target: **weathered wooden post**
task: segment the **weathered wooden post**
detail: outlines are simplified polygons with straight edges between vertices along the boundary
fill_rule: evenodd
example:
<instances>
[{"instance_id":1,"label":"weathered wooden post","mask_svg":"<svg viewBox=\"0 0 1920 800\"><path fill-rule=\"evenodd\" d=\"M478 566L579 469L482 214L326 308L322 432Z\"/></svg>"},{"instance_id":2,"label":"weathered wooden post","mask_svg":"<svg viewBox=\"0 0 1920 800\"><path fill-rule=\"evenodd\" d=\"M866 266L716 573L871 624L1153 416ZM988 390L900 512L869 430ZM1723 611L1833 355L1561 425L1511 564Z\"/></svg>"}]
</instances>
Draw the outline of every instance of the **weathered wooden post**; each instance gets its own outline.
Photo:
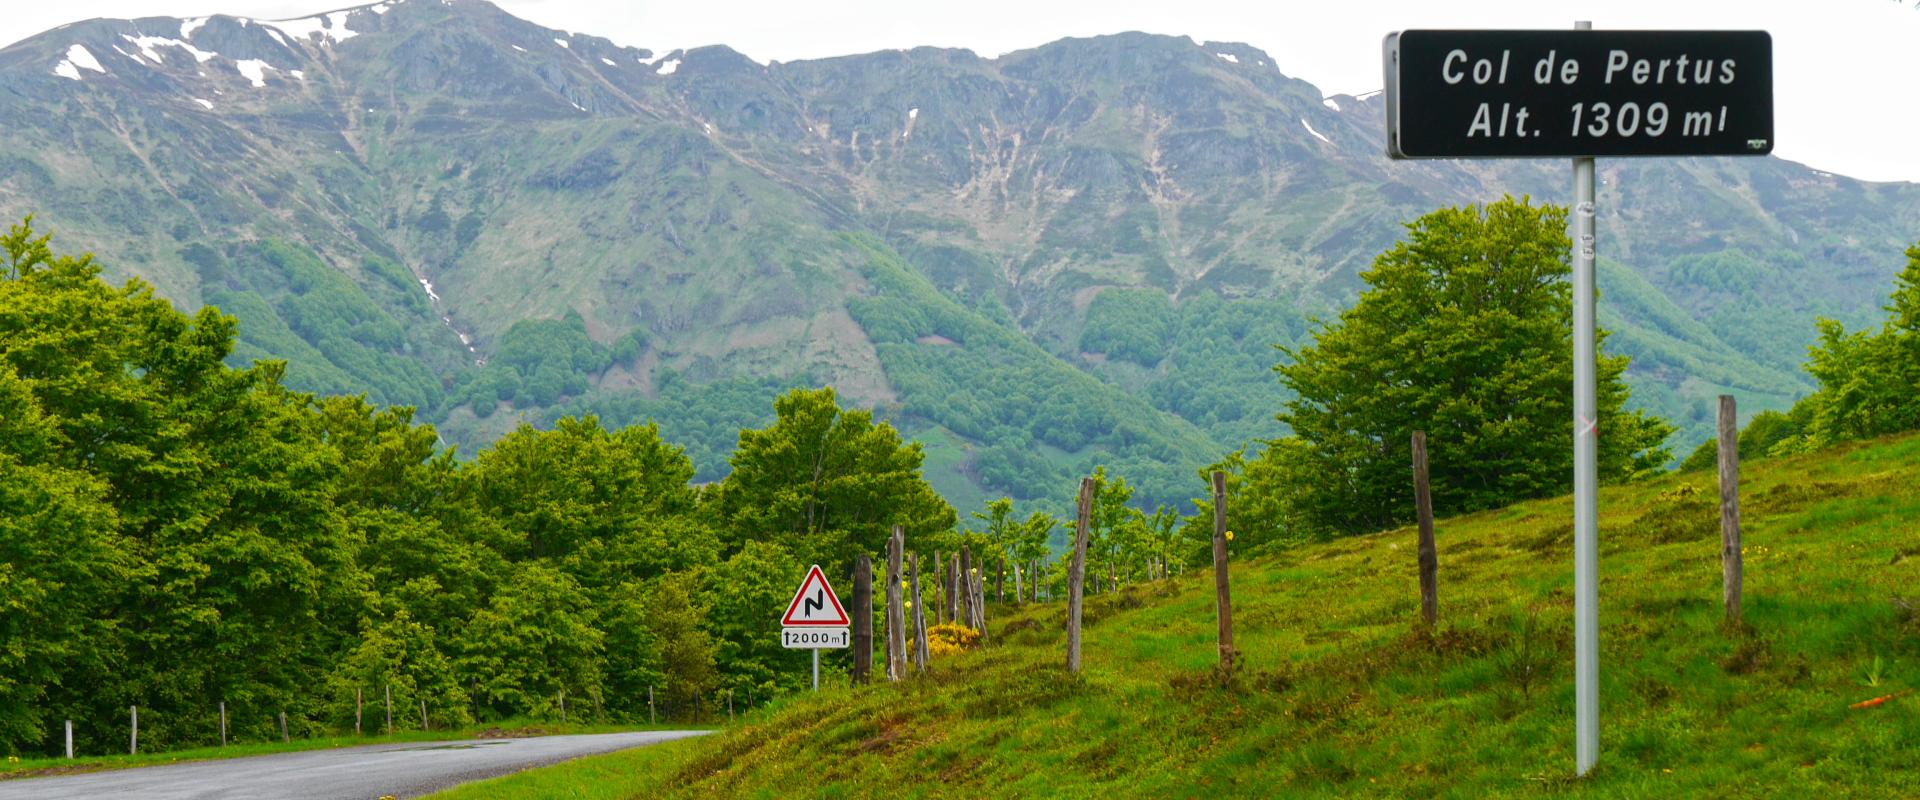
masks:
<instances>
[{"instance_id":1,"label":"weathered wooden post","mask_svg":"<svg viewBox=\"0 0 1920 800\"><path fill-rule=\"evenodd\" d=\"M73 729L73 724L70 718L65 721L65 752L66 758L70 760L74 758Z\"/></svg>"},{"instance_id":2,"label":"weathered wooden post","mask_svg":"<svg viewBox=\"0 0 1920 800\"><path fill-rule=\"evenodd\" d=\"M856 557L854 578L852 648L851 682L856 686L867 683L871 667L872 645L872 612L871 559L864 553Z\"/></svg>"},{"instance_id":3,"label":"weathered wooden post","mask_svg":"<svg viewBox=\"0 0 1920 800\"><path fill-rule=\"evenodd\" d=\"M654 687L650 685L648 689L649 724L657 724L654 696Z\"/></svg>"},{"instance_id":4,"label":"weathered wooden post","mask_svg":"<svg viewBox=\"0 0 1920 800\"><path fill-rule=\"evenodd\" d=\"M1738 495L1739 472L1738 459L1738 437L1735 398L1730 395L1720 395L1718 399L1718 468L1722 541L1723 593L1727 623L1738 625L1742 618L1743 557L1742 553Z\"/></svg>"},{"instance_id":5,"label":"weathered wooden post","mask_svg":"<svg viewBox=\"0 0 1920 800\"><path fill-rule=\"evenodd\" d=\"M958 619L961 625L975 629L975 613L973 607L972 575L974 567L969 546L963 544L958 557L957 590L960 599Z\"/></svg>"},{"instance_id":6,"label":"weathered wooden post","mask_svg":"<svg viewBox=\"0 0 1920 800\"><path fill-rule=\"evenodd\" d=\"M290 743L290 738L289 734L286 714L284 710L281 710L278 715L280 729L283 737L283 743Z\"/></svg>"},{"instance_id":7,"label":"weathered wooden post","mask_svg":"<svg viewBox=\"0 0 1920 800\"><path fill-rule=\"evenodd\" d=\"M1427 455L1427 439L1425 431L1417 431L1412 434L1413 475L1418 526L1418 563L1422 618L1429 628L1437 623L1437 561Z\"/></svg>"},{"instance_id":8,"label":"weathered wooden post","mask_svg":"<svg viewBox=\"0 0 1920 800\"><path fill-rule=\"evenodd\" d=\"M1016 562L1013 568L1013 574L1015 586L1015 592L1014 596L1016 605L1022 604L1025 599L1022 580L1022 565Z\"/></svg>"},{"instance_id":9,"label":"weathered wooden post","mask_svg":"<svg viewBox=\"0 0 1920 800\"><path fill-rule=\"evenodd\" d=\"M138 725L137 705L130 705L130 755L137 755Z\"/></svg>"},{"instance_id":10,"label":"weathered wooden post","mask_svg":"<svg viewBox=\"0 0 1920 800\"><path fill-rule=\"evenodd\" d=\"M227 716L224 701L220 701L219 706L220 734L221 736L222 747L226 747L228 743L227 722Z\"/></svg>"},{"instance_id":11,"label":"weathered wooden post","mask_svg":"<svg viewBox=\"0 0 1920 800\"><path fill-rule=\"evenodd\" d=\"M979 631L981 643L986 643L989 637L985 614L985 564L984 557L972 578L971 606L974 619L974 628Z\"/></svg>"},{"instance_id":12,"label":"weathered wooden post","mask_svg":"<svg viewBox=\"0 0 1920 800\"><path fill-rule=\"evenodd\" d=\"M422 729L424 731L430 730L426 704L423 696L419 701Z\"/></svg>"},{"instance_id":13,"label":"weathered wooden post","mask_svg":"<svg viewBox=\"0 0 1920 800\"><path fill-rule=\"evenodd\" d=\"M911 555L910 566L910 578L913 609L914 636L913 651L913 659L919 671L924 672L928 665L929 657L925 608L918 579L918 553Z\"/></svg>"},{"instance_id":14,"label":"weathered wooden post","mask_svg":"<svg viewBox=\"0 0 1920 800\"><path fill-rule=\"evenodd\" d=\"M997 565L996 592L996 603L1005 603L1005 595L1004 590L1007 570L1005 557L1003 555L996 559Z\"/></svg>"},{"instance_id":15,"label":"weathered wooden post","mask_svg":"<svg viewBox=\"0 0 1920 800\"><path fill-rule=\"evenodd\" d=\"M887 676L890 681L898 681L904 678L906 670L906 650L905 619L902 590L902 560L904 545L904 530L901 525L895 525L888 543L886 596L887 662Z\"/></svg>"},{"instance_id":16,"label":"weathered wooden post","mask_svg":"<svg viewBox=\"0 0 1920 800\"><path fill-rule=\"evenodd\" d=\"M359 738L362 734L362 710L363 706L362 695L362 689L357 686L355 690L356 700L355 735Z\"/></svg>"},{"instance_id":17,"label":"weathered wooden post","mask_svg":"<svg viewBox=\"0 0 1920 800\"><path fill-rule=\"evenodd\" d=\"M1083 588L1089 519L1094 488L1093 478L1083 478L1080 489L1077 503L1075 535L1068 576L1067 651L1067 667L1070 672L1077 673L1081 667L1081 627L1084 596Z\"/></svg>"},{"instance_id":18,"label":"weathered wooden post","mask_svg":"<svg viewBox=\"0 0 1920 800\"><path fill-rule=\"evenodd\" d=\"M937 549L933 555L933 582L936 586L945 580L945 571L944 562L940 553ZM944 610L944 597L941 602L934 605L934 624L938 625L943 622Z\"/></svg>"},{"instance_id":19,"label":"weathered wooden post","mask_svg":"<svg viewBox=\"0 0 1920 800\"><path fill-rule=\"evenodd\" d=\"M390 683L385 685L384 689L385 695L386 731L388 736L393 735L392 707L391 688Z\"/></svg>"},{"instance_id":20,"label":"weathered wooden post","mask_svg":"<svg viewBox=\"0 0 1920 800\"><path fill-rule=\"evenodd\" d=\"M1230 674L1234 666L1235 652L1233 647L1226 530L1226 519L1225 474L1220 471L1214 471L1211 476L1214 511L1214 528L1213 547L1217 604L1220 665L1223 674Z\"/></svg>"},{"instance_id":21,"label":"weathered wooden post","mask_svg":"<svg viewBox=\"0 0 1920 800\"><path fill-rule=\"evenodd\" d=\"M960 565L960 553L947 553L947 622L956 625L966 625L966 598L960 592L967 570Z\"/></svg>"},{"instance_id":22,"label":"weathered wooden post","mask_svg":"<svg viewBox=\"0 0 1920 800\"><path fill-rule=\"evenodd\" d=\"M558 691L558 701L561 721L564 725L567 721L567 713L564 689Z\"/></svg>"}]
</instances>

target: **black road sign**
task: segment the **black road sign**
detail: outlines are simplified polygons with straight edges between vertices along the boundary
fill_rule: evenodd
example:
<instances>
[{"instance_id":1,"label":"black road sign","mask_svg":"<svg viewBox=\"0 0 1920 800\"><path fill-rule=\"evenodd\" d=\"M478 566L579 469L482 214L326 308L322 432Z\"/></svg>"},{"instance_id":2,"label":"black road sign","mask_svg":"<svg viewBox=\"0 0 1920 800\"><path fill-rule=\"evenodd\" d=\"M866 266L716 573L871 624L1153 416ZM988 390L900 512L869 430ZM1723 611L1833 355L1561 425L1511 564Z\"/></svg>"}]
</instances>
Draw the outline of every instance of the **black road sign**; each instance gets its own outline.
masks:
<instances>
[{"instance_id":1,"label":"black road sign","mask_svg":"<svg viewBox=\"0 0 1920 800\"><path fill-rule=\"evenodd\" d=\"M1411 30L1389 35L1384 43L1389 155L1395 158L1562 157L1764 155L1774 148L1771 36L1763 31Z\"/></svg>"}]
</instances>

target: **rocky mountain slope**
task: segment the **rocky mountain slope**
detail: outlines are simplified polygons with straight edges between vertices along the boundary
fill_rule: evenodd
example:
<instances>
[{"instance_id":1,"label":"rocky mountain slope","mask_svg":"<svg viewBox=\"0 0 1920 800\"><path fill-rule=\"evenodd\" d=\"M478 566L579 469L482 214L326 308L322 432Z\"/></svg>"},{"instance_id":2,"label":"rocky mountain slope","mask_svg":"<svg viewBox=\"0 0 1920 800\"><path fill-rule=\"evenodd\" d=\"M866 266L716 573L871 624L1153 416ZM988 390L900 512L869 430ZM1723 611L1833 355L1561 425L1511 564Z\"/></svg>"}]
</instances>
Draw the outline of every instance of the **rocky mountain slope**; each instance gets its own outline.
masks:
<instances>
[{"instance_id":1,"label":"rocky mountain slope","mask_svg":"<svg viewBox=\"0 0 1920 800\"><path fill-rule=\"evenodd\" d=\"M927 443L937 486L963 506L989 492L1027 498L1064 496L1074 471L1114 463L1155 503L1194 495L1193 468L1274 429L1273 344L1293 344L1354 295L1358 272L1420 212L1511 193L1563 200L1569 173L1563 162L1389 162L1383 154L1380 98L1326 97L1250 46L1138 34L1067 40L997 58L930 48L763 66L723 46L659 53L529 24L481 0L405 0L274 22L238 18L95 20L65 26L0 50L0 216L36 215L68 247L94 250L115 274L143 276L184 308L213 302L242 319L243 358L285 357L297 386L413 405L468 448L527 418L594 410L618 424L657 418L715 476L738 428L770 415L767 398L789 384L830 382L851 402L875 406ZM1616 330L1609 347L1634 355L1638 398L1703 438L1711 394L1733 390L1748 410L1782 406L1808 386L1797 370L1817 314L1858 322L1875 314L1902 249L1920 228L1920 186L1864 183L1768 158L1602 162L1603 322Z\"/></svg>"}]
</instances>

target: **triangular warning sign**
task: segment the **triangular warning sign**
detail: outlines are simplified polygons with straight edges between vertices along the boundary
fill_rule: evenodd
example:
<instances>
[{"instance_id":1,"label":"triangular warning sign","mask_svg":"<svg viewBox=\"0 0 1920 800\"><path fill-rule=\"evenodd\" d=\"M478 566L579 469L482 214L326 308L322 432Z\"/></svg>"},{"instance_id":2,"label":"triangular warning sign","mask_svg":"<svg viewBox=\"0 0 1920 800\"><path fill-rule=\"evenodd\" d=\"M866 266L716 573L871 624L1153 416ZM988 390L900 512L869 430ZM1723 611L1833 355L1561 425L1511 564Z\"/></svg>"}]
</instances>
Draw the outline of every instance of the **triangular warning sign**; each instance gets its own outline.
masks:
<instances>
[{"instance_id":1,"label":"triangular warning sign","mask_svg":"<svg viewBox=\"0 0 1920 800\"><path fill-rule=\"evenodd\" d=\"M782 618L782 626L848 626L850 621L820 567L812 565Z\"/></svg>"}]
</instances>

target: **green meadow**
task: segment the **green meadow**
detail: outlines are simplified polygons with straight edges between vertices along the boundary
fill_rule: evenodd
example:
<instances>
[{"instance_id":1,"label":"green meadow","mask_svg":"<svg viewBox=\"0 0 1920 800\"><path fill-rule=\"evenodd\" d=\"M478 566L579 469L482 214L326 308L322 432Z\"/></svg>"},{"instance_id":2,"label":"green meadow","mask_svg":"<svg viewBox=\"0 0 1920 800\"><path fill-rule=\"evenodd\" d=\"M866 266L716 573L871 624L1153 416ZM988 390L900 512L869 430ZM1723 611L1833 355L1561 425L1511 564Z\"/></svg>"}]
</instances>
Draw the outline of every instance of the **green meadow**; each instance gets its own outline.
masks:
<instances>
[{"instance_id":1,"label":"green meadow","mask_svg":"<svg viewBox=\"0 0 1920 800\"><path fill-rule=\"evenodd\" d=\"M934 662L926 674L898 684L829 688L758 710L711 737L595 757L450 790L442 798L891 797L1584 796L1599 797L1916 797L1920 788L1920 598L1920 436L1902 436L1744 464L1745 623L1727 625L1721 604L1717 486L1713 472L1682 472L1601 491L1602 757L1590 777L1573 778L1571 504L1565 496L1439 522L1440 623L1430 630L1419 623L1414 530L1400 529L1246 558L1231 564L1237 670L1217 670L1211 569L1089 597L1083 674L1064 670L1064 603L991 607L989 646Z\"/></svg>"}]
</instances>

